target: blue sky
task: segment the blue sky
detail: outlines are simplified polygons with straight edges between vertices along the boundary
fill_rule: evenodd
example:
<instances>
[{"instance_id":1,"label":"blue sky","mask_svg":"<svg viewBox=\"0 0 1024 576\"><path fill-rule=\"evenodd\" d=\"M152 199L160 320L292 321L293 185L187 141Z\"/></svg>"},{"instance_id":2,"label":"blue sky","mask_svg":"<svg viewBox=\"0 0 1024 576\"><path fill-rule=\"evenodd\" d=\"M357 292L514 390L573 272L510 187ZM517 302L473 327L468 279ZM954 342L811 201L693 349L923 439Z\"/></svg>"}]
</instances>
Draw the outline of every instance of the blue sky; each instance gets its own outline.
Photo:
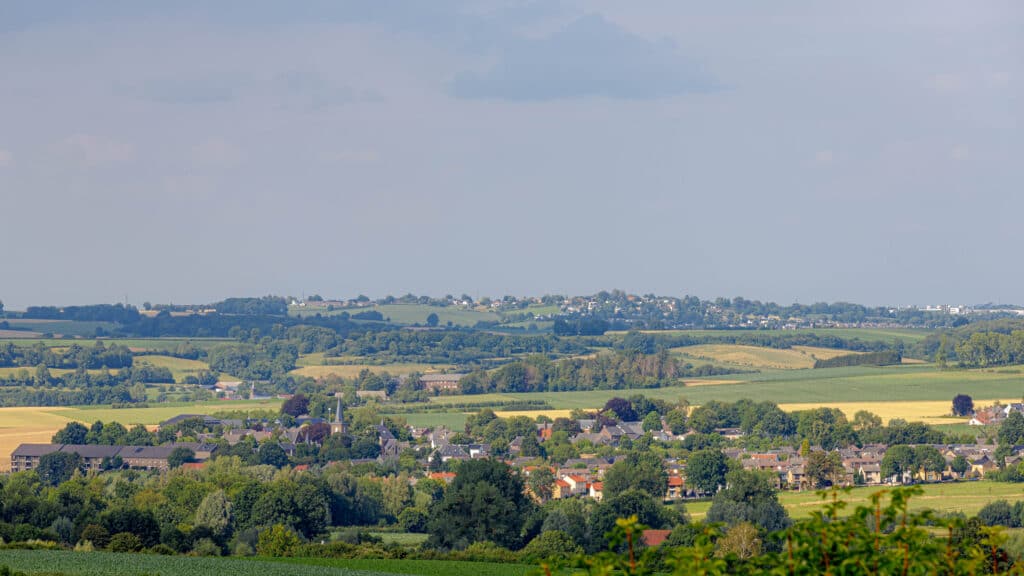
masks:
<instances>
[{"instance_id":1,"label":"blue sky","mask_svg":"<svg viewBox=\"0 0 1024 576\"><path fill-rule=\"evenodd\" d=\"M1024 302L1018 248L1024 238L1024 138L1020 130L1024 68L1024 6L1016 2L707 3L655 2L304 2L229 1L40 3L0 1L0 244L6 247L0 293L7 306L121 301L206 302L233 295L321 293L326 296L464 293L485 295L595 292L602 289L798 302L849 300L874 304Z\"/></svg>"}]
</instances>

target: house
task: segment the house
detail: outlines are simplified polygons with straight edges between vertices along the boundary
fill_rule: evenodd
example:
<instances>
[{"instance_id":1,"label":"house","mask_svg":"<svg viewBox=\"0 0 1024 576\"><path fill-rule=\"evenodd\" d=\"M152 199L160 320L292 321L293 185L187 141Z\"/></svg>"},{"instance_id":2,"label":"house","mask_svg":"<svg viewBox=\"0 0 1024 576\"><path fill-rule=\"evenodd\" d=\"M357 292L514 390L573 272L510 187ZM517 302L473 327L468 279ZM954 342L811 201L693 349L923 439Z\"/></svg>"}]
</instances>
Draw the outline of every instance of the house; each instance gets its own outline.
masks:
<instances>
[{"instance_id":1,"label":"house","mask_svg":"<svg viewBox=\"0 0 1024 576\"><path fill-rule=\"evenodd\" d=\"M589 497L599 502L603 499L603 482L592 482L589 489L588 494Z\"/></svg>"},{"instance_id":2,"label":"house","mask_svg":"<svg viewBox=\"0 0 1024 576\"><path fill-rule=\"evenodd\" d=\"M40 457L45 455L60 451L62 445L58 444L21 444L11 453L11 472L19 472L33 469L38 467Z\"/></svg>"},{"instance_id":3,"label":"house","mask_svg":"<svg viewBox=\"0 0 1024 576\"><path fill-rule=\"evenodd\" d=\"M386 390L361 390L356 392L356 396L362 400L376 400L380 402L386 402L389 398Z\"/></svg>"},{"instance_id":4,"label":"house","mask_svg":"<svg viewBox=\"0 0 1024 576\"><path fill-rule=\"evenodd\" d=\"M669 476L667 489L665 497L666 500L678 500L684 497L684 482L682 477L678 476Z\"/></svg>"},{"instance_id":5,"label":"house","mask_svg":"<svg viewBox=\"0 0 1024 576\"><path fill-rule=\"evenodd\" d=\"M878 463L866 463L859 466L858 470L866 485L877 485L882 484L882 478L880 464Z\"/></svg>"},{"instance_id":6,"label":"house","mask_svg":"<svg viewBox=\"0 0 1024 576\"><path fill-rule=\"evenodd\" d=\"M169 445L164 446L128 446L123 448L118 454L128 467L151 470L165 470L169 469L168 458L176 447Z\"/></svg>"},{"instance_id":7,"label":"house","mask_svg":"<svg viewBox=\"0 0 1024 576\"><path fill-rule=\"evenodd\" d=\"M569 485L571 495L587 495L588 491L588 482L586 477L578 474L563 475L561 479Z\"/></svg>"},{"instance_id":8,"label":"house","mask_svg":"<svg viewBox=\"0 0 1024 576\"><path fill-rule=\"evenodd\" d=\"M566 481L558 478L554 483L552 494L552 499L560 499L567 498L573 495L572 486Z\"/></svg>"},{"instance_id":9,"label":"house","mask_svg":"<svg viewBox=\"0 0 1024 576\"><path fill-rule=\"evenodd\" d=\"M459 382L466 374L452 373L450 374L426 374L420 377L419 383L424 389L435 392L450 392L459 390Z\"/></svg>"},{"instance_id":10,"label":"house","mask_svg":"<svg viewBox=\"0 0 1024 576\"><path fill-rule=\"evenodd\" d=\"M65 445L61 447L60 452L69 453L76 453L81 457L84 469L91 471L99 471L103 469L104 460L108 463L124 448L120 446L102 445Z\"/></svg>"},{"instance_id":11,"label":"house","mask_svg":"<svg viewBox=\"0 0 1024 576\"><path fill-rule=\"evenodd\" d=\"M441 481L446 484L450 484L455 480L456 474L452 472L431 472L428 477L431 479Z\"/></svg>"},{"instance_id":12,"label":"house","mask_svg":"<svg viewBox=\"0 0 1024 576\"><path fill-rule=\"evenodd\" d=\"M457 460L465 460L471 457L460 447L456 445L446 443L437 447L431 457L432 458L439 457L443 463L454 459Z\"/></svg>"}]
</instances>

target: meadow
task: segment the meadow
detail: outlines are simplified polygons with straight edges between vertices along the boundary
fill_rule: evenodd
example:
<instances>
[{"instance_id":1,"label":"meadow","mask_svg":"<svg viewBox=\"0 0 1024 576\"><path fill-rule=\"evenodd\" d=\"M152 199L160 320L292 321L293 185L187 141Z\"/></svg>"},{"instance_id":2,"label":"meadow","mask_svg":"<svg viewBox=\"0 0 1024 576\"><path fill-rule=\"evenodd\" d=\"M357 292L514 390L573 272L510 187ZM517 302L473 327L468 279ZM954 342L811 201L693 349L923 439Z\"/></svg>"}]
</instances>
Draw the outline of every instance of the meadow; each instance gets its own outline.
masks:
<instances>
[{"instance_id":1,"label":"meadow","mask_svg":"<svg viewBox=\"0 0 1024 576\"><path fill-rule=\"evenodd\" d=\"M136 355L133 360L134 365L148 364L152 366L166 368L170 370L176 382L181 382L184 377L191 375L195 375L201 372L210 370L209 366L206 362L200 361L161 355Z\"/></svg>"},{"instance_id":2,"label":"meadow","mask_svg":"<svg viewBox=\"0 0 1024 576\"><path fill-rule=\"evenodd\" d=\"M451 322L453 326L461 326L472 327L478 322L497 322L502 318L494 312L450 306L443 307L418 304L389 304L369 306L361 308L341 309L330 311L325 308L307 306L302 308L293 306L289 308L289 314L293 316L312 316L316 314L329 315L339 315L345 311L351 315L363 312L372 311L379 312L393 324L408 325L416 324L425 325L427 317L432 313L437 314L439 321L439 325L444 326Z\"/></svg>"},{"instance_id":3,"label":"meadow","mask_svg":"<svg viewBox=\"0 0 1024 576\"><path fill-rule=\"evenodd\" d=\"M910 509L916 511L929 509L944 513L961 512L969 516L974 515L987 504L995 500L1004 499L1013 502L1024 498L1024 484L999 482L980 480L981 481L929 484L921 484L924 494L910 498ZM815 491L796 492L784 491L778 493L780 503L785 507L792 518L797 519L809 517L812 512L820 509L823 503L822 499ZM884 490L882 486L852 488L848 493L839 495L841 499L849 503L851 508L858 505L869 504L871 495ZM711 501L694 501L685 503L687 512L693 520L702 520L710 507Z\"/></svg>"},{"instance_id":4,"label":"meadow","mask_svg":"<svg viewBox=\"0 0 1024 576\"><path fill-rule=\"evenodd\" d=\"M813 334L821 336L832 336L847 339L856 339L873 342L878 341L890 343L897 339L909 343L923 340L934 332L926 329L900 328L803 328L780 332L786 334ZM642 331L649 334L682 335L689 335L695 337L707 337L742 334L750 331L706 330L691 330ZM606 333L611 335L615 334L622 335L626 332L619 331Z\"/></svg>"},{"instance_id":5,"label":"meadow","mask_svg":"<svg viewBox=\"0 0 1024 576\"><path fill-rule=\"evenodd\" d=\"M364 370L368 370L372 373L381 373L386 372L392 375L408 374L413 372L430 373L453 368L449 365L410 363L397 363L382 365L358 364L314 365L302 366L291 371L291 374L317 379L332 376L344 378L355 378Z\"/></svg>"},{"instance_id":6,"label":"meadow","mask_svg":"<svg viewBox=\"0 0 1024 576\"><path fill-rule=\"evenodd\" d=\"M15 339L0 339L3 342L9 342L21 346L32 346L40 343L48 347L62 348L75 344L85 347L90 347L100 340L106 345L115 344L128 347L137 352L150 352L173 351L183 343L188 343L197 348L208 349L220 344L235 342L235 340L223 338L101 338L19 338Z\"/></svg>"},{"instance_id":7,"label":"meadow","mask_svg":"<svg viewBox=\"0 0 1024 576\"><path fill-rule=\"evenodd\" d=\"M670 351L681 356L694 363L706 361L721 365L731 365L744 368L789 370L813 368L815 361L819 359L828 359L852 353L848 351L806 346L797 346L787 349L781 349L741 345L708 344L673 348Z\"/></svg>"}]
</instances>

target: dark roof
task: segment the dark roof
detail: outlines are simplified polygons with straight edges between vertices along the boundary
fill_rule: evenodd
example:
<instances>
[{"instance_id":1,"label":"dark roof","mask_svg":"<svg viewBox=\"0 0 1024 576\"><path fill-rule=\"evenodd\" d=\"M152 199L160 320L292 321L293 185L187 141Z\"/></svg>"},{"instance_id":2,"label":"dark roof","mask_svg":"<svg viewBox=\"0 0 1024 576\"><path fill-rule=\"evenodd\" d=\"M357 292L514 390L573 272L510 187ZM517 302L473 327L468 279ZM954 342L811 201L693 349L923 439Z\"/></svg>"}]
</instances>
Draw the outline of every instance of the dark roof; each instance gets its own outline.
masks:
<instances>
[{"instance_id":1,"label":"dark roof","mask_svg":"<svg viewBox=\"0 0 1024 576\"><path fill-rule=\"evenodd\" d=\"M62 446L60 451L67 453L77 453L83 458L112 458L118 454L122 448L121 446L105 445L69 445Z\"/></svg>"},{"instance_id":2,"label":"dark roof","mask_svg":"<svg viewBox=\"0 0 1024 576\"><path fill-rule=\"evenodd\" d=\"M177 446L165 445L167 446L127 446L123 447L119 455L123 458L166 459Z\"/></svg>"},{"instance_id":3,"label":"dark roof","mask_svg":"<svg viewBox=\"0 0 1024 576\"><path fill-rule=\"evenodd\" d=\"M36 457L60 451L62 445L58 444L20 444L12 453L12 457Z\"/></svg>"}]
</instances>

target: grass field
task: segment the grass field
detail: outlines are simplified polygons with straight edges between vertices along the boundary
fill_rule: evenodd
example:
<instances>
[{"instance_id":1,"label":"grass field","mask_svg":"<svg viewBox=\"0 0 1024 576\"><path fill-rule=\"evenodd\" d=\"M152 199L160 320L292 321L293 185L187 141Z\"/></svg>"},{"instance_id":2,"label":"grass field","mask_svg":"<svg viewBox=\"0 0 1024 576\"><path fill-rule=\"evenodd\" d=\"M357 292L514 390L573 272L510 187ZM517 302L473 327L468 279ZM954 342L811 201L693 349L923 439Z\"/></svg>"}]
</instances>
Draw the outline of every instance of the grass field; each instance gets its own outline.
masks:
<instances>
[{"instance_id":1,"label":"grass field","mask_svg":"<svg viewBox=\"0 0 1024 576\"><path fill-rule=\"evenodd\" d=\"M1006 483L987 481L932 484L923 484L924 494L910 499L912 510L932 509L941 512L962 512L968 515L974 515L987 504L995 500L1004 499L1013 502L1024 498L1024 484ZM807 518L814 510L821 509L822 499L813 491L805 492L779 492L779 501L794 519ZM884 489L884 487L861 487L853 489L841 498L854 506L869 503L871 495ZM686 508L692 519L699 520L704 518L710 505L710 501L686 502Z\"/></svg>"},{"instance_id":2,"label":"grass field","mask_svg":"<svg viewBox=\"0 0 1024 576\"><path fill-rule=\"evenodd\" d=\"M407 325L418 324L425 325L427 317L432 313L437 314L440 326L445 326L449 321L455 326L474 326L478 321L495 322L500 321L500 316L493 312L455 307L444 307L414 304L390 304L351 309L339 309L328 312L326 308L306 307L289 307L289 314L295 316L312 316L318 313L325 315L338 315L344 312L351 314L370 311L378 311L393 324Z\"/></svg>"},{"instance_id":3,"label":"grass field","mask_svg":"<svg viewBox=\"0 0 1024 576\"><path fill-rule=\"evenodd\" d=\"M0 367L0 378L14 375L18 375L22 371L26 371L30 376L34 376L36 371L36 367ZM49 373L53 376L63 376L68 374L75 373L75 369L48 368ZM86 371L94 375L102 373L102 369L91 369ZM118 369L113 369L108 371L113 374L117 373Z\"/></svg>"},{"instance_id":4,"label":"grass field","mask_svg":"<svg viewBox=\"0 0 1024 576\"><path fill-rule=\"evenodd\" d=\"M675 348L671 351L694 361L711 361L715 363L732 365L746 368L787 370L812 368L817 359L827 359L851 353L850 351L802 346L785 349L780 349L741 345L709 344Z\"/></svg>"},{"instance_id":5,"label":"grass field","mask_svg":"<svg viewBox=\"0 0 1024 576\"><path fill-rule=\"evenodd\" d=\"M128 347L135 351L172 351L185 342L191 343L195 348L208 349L219 344L235 342L235 340L224 338L138 338L118 339L104 338L99 340L108 346L114 344ZM97 340L90 338L51 338L47 339L39 338L21 339L0 339L0 341L8 341L20 346L30 346L40 343L48 347L65 347L75 344L82 346L93 346Z\"/></svg>"},{"instance_id":6,"label":"grass field","mask_svg":"<svg viewBox=\"0 0 1024 576\"><path fill-rule=\"evenodd\" d=\"M0 550L0 563L31 574L51 574L56 573L78 576L129 576L149 574L159 574L163 576L196 576L210 574L221 576L251 576L256 573L265 576L383 576L397 573L347 567L340 565L322 565L279 562L257 559L231 558L204 558L180 556L165 556L141 554L121 554L96 552ZM427 572L404 572L415 574L431 574Z\"/></svg>"},{"instance_id":7,"label":"grass field","mask_svg":"<svg viewBox=\"0 0 1024 576\"><path fill-rule=\"evenodd\" d=\"M1024 374L970 370L940 370L932 365L901 365L886 367L856 367L779 371L751 374L735 374L722 377L731 382L718 385L681 386L639 390L603 390L571 392L515 393L435 397L430 402L456 405L460 403L517 400L538 400L546 402L556 409L591 408L601 406L612 397L639 394L671 401L684 397L694 405L714 400L733 402L745 398L760 401L815 404L843 402L949 401L958 393L970 394L977 404L997 399L1020 398L1024 392ZM705 384L715 380L703 379Z\"/></svg>"},{"instance_id":8,"label":"grass field","mask_svg":"<svg viewBox=\"0 0 1024 576\"><path fill-rule=\"evenodd\" d=\"M113 409L107 406L85 407L0 407L0 471L8 470L10 466L10 453L21 443L48 443L55 432L71 421L78 421L88 425L100 419L105 422L116 421L128 426L135 424L154 425L182 413L208 414L225 410L278 410L281 403L277 400L259 401L213 402L195 403L166 403L146 408Z\"/></svg>"},{"instance_id":9,"label":"grass field","mask_svg":"<svg viewBox=\"0 0 1024 576\"><path fill-rule=\"evenodd\" d=\"M117 328L115 324L108 322L31 319L6 319L7 324L12 328L22 329L40 333L47 333L55 335L93 337L96 333L97 327L107 331Z\"/></svg>"},{"instance_id":10,"label":"grass field","mask_svg":"<svg viewBox=\"0 0 1024 576\"><path fill-rule=\"evenodd\" d=\"M417 427L428 427L445 426L453 430L464 430L467 419L468 413L457 411L452 411L448 412L411 413L393 414L384 414L390 416L395 416L403 419L410 425Z\"/></svg>"},{"instance_id":11,"label":"grass field","mask_svg":"<svg viewBox=\"0 0 1024 576\"><path fill-rule=\"evenodd\" d=\"M780 331L769 331L770 334L814 334L822 336L833 336L846 339L857 339L865 341L881 341L890 343L899 338L908 343L923 340L933 332L926 329L898 328L814 328ZM690 335L696 337L703 337L727 335L736 335L758 331L708 330L671 330L669 331L643 331L652 334L675 334ZM617 332L612 331L606 334L626 334L621 331Z\"/></svg>"},{"instance_id":12,"label":"grass field","mask_svg":"<svg viewBox=\"0 0 1024 576\"><path fill-rule=\"evenodd\" d=\"M147 364L157 367L161 367L169 369L172 373L176 382L181 382L183 378L189 375L195 375L200 372L210 370L209 365L205 362L160 355L146 355L142 356L134 356L134 365Z\"/></svg>"},{"instance_id":13,"label":"grass field","mask_svg":"<svg viewBox=\"0 0 1024 576\"><path fill-rule=\"evenodd\" d=\"M360 364L344 365L308 365L297 368L290 373L313 378L323 378L331 375L344 378L356 378L364 368L374 373L380 373L387 372L392 375L408 374L414 372L428 373L437 372L453 368L449 365L406 363L395 363L397 364L377 365Z\"/></svg>"}]
</instances>

